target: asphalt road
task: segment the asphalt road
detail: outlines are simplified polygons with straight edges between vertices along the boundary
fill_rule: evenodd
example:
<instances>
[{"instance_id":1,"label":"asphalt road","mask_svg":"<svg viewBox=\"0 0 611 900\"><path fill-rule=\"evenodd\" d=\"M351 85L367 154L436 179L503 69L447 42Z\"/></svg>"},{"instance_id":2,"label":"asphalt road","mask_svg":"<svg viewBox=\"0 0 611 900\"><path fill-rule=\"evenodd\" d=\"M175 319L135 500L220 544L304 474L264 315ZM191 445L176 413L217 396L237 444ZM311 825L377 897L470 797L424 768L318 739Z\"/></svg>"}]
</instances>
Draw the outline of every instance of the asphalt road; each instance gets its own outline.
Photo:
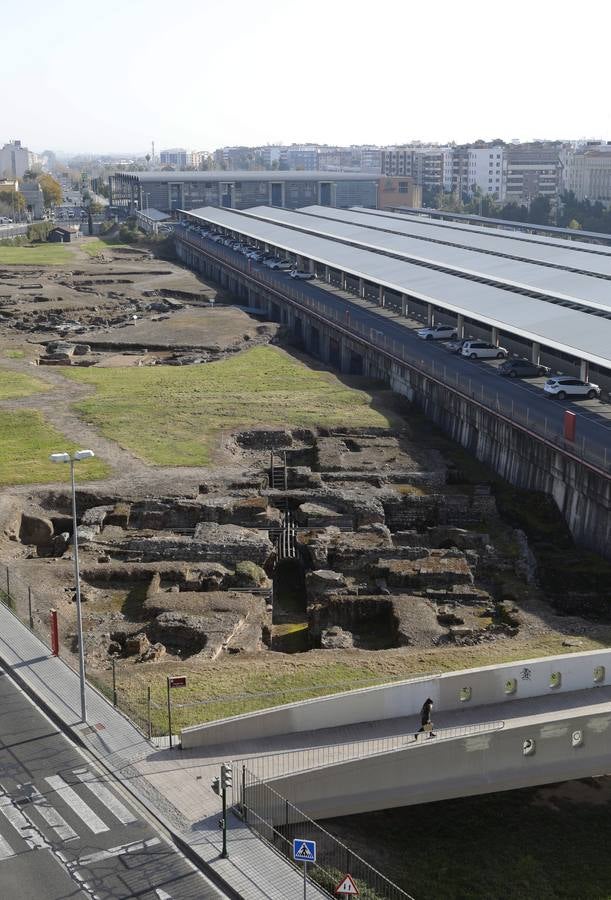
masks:
<instances>
[{"instance_id":1,"label":"asphalt road","mask_svg":"<svg viewBox=\"0 0 611 900\"><path fill-rule=\"evenodd\" d=\"M138 898L142 900L214 900L225 897L134 808L127 797L65 736L49 720L0 668L0 899L5 900L95 900Z\"/></svg>"},{"instance_id":2,"label":"asphalt road","mask_svg":"<svg viewBox=\"0 0 611 900\"><path fill-rule=\"evenodd\" d=\"M301 281L296 283L284 272L271 270L251 261L248 273L256 277L259 272L268 283L271 279L280 288L288 286L321 303L333 313L340 315L347 327L358 325L373 335L374 341L386 338L404 346L407 360L417 365L421 360L429 366L435 362L437 376L452 387L458 378L463 387L470 383L476 398L478 389L483 388L487 401L498 396L500 406L505 414L515 411L516 420L523 424L527 420L532 430L553 439L562 437L564 413L567 408L577 415L576 442L568 447L577 455L607 469L611 463L611 412L608 404L599 401L557 402L543 393L542 384L520 379L502 378L487 361L472 361L458 355L450 354L440 342L422 341L401 315L349 296L335 288L328 289L319 281ZM223 255L229 266L233 263L241 271L248 262L241 254L226 247L220 247L215 243L189 235L188 240L215 255Z\"/></svg>"}]
</instances>

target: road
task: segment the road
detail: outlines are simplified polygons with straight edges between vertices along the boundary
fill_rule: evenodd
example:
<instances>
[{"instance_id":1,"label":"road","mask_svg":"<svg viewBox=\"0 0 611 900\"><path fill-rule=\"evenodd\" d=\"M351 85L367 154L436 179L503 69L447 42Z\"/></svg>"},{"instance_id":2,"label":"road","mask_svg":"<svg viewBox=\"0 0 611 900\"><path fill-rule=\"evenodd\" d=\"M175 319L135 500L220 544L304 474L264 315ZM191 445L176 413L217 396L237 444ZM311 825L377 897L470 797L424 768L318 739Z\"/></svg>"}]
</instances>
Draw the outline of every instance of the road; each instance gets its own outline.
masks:
<instances>
[{"instance_id":1,"label":"road","mask_svg":"<svg viewBox=\"0 0 611 900\"><path fill-rule=\"evenodd\" d=\"M127 797L65 736L52 723L0 668L0 897L4 900L82 900L124 900L137 897L141 900L215 900L225 897L138 812Z\"/></svg>"},{"instance_id":2,"label":"road","mask_svg":"<svg viewBox=\"0 0 611 900\"><path fill-rule=\"evenodd\" d=\"M440 343L420 340L415 333L415 323L411 323L394 310L384 309L319 281L301 281L298 285L283 272L270 270L260 264L248 261L237 252L191 234L180 238L223 260L227 266L261 279L271 286L300 291L305 297L323 304L333 318L339 318L346 328L366 331L372 343L394 342L404 351L406 361L418 366L422 364L430 370L434 363L436 376L451 387L455 385L478 398L480 389L484 405L500 408L507 416L513 412L517 422L562 445L563 422L565 409L573 411L577 417L577 432L575 444L566 448L608 472L611 464L611 406L598 400L575 403L554 401L542 392L542 384L500 377L493 366L481 361L475 362L448 352Z\"/></svg>"}]
</instances>

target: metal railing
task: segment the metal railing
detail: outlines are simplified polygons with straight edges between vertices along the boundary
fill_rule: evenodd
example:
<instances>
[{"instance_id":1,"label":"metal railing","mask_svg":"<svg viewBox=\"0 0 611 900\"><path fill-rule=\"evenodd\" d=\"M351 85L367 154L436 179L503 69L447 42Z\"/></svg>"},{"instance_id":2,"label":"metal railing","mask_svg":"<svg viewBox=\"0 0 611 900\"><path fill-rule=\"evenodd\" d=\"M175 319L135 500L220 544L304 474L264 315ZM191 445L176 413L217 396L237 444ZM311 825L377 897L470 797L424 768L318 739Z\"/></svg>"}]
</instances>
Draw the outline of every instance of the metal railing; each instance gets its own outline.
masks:
<instances>
[{"instance_id":1,"label":"metal railing","mask_svg":"<svg viewBox=\"0 0 611 900\"><path fill-rule=\"evenodd\" d=\"M359 896L365 900L413 900L413 898L317 823L242 765L233 766L233 809L257 835L293 864L292 853L292 839L315 840L317 849L317 861L308 865L308 877L330 896L335 896L334 890L347 873L351 875L359 891Z\"/></svg>"},{"instance_id":2,"label":"metal railing","mask_svg":"<svg viewBox=\"0 0 611 900\"><path fill-rule=\"evenodd\" d=\"M440 742L462 739L500 731L506 726L503 719L489 722L445 728L435 728L432 737L425 733L406 732L381 738L357 739L336 744L329 744L261 756L254 756L237 760L236 764L244 764L258 777L265 781L296 772L303 773L316 769L343 764L358 759L369 758L395 752L427 747Z\"/></svg>"},{"instance_id":3,"label":"metal railing","mask_svg":"<svg viewBox=\"0 0 611 900\"><path fill-rule=\"evenodd\" d=\"M423 359L401 340L391 337L355 318L348 309L341 313L325 301L307 295L293 284L280 280L282 274L254 269L250 262L235 251L190 233L186 234L181 227L176 232L180 240L228 264L254 281L264 285L284 299L290 300L354 338L382 351L413 372L425 376L498 416L505 418L507 422L580 462L584 462L596 468L604 475L611 473L611 451L606 441L598 442L582 437L581 441L574 442L564 439L561 421L551 421L543 415L543 422L533 417L529 407L524 408L514 399L509 400L474 377L464 375L456 371L449 371L446 363ZM358 306L355 311L367 311Z\"/></svg>"}]
</instances>

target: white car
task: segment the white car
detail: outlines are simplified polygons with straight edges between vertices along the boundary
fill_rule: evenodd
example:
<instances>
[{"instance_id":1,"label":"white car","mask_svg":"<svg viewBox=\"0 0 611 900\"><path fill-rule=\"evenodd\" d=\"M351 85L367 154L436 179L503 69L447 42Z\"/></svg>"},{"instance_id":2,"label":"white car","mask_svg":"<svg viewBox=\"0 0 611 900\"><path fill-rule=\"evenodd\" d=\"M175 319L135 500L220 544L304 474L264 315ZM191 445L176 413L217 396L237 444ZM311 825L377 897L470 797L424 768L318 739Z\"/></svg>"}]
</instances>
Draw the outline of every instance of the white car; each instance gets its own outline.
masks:
<instances>
[{"instance_id":1,"label":"white car","mask_svg":"<svg viewBox=\"0 0 611 900\"><path fill-rule=\"evenodd\" d=\"M461 350L461 355L473 359L497 358L498 359L506 358L508 355L508 349L482 341L474 341L466 341Z\"/></svg>"},{"instance_id":2,"label":"white car","mask_svg":"<svg viewBox=\"0 0 611 900\"><path fill-rule=\"evenodd\" d=\"M571 376L558 375L550 377L546 382L544 386L544 390L547 394L560 400L564 400L568 397L576 399L581 398L593 399L600 396L601 390L597 384L582 381Z\"/></svg>"},{"instance_id":3,"label":"white car","mask_svg":"<svg viewBox=\"0 0 611 900\"><path fill-rule=\"evenodd\" d=\"M313 273L308 271L302 270L293 269L288 273L291 278L303 280L309 280L315 277Z\"/></svg>"},{"instance_id":4,"label":"white car","mask_svg":"<svg viewBox=\"0 0 611 900\"><path fill-rule=\"evenodd\" d=\"M454 326L437 324L437 325L432 326L416 330L419 338L426 340L450 340L457 337L457 330Z\"/></svg>"}]
</instances>

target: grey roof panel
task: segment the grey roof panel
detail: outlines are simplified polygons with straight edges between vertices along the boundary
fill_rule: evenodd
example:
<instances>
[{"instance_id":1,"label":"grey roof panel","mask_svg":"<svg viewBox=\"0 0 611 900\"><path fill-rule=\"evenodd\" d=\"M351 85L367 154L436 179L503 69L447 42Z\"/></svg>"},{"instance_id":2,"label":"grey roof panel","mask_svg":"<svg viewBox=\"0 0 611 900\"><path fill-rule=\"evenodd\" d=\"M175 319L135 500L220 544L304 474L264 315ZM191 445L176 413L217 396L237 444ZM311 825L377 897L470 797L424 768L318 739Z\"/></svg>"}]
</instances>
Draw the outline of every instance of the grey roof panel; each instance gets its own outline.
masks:
<instances>
[{"instance_id":1,"label":"grey roof panel","mask_svg":"<svg viewBox=\"0 0 611 900\"><path fill-rule=\"evenodd\" d=\"M480 251L442 244L412 236L403 232L378 230L375 217L363 216L353 224L350 210L328 209L324 207L307 207L298 211L265 207L253 207L243 212L322 235L403 256L487 278L496 279L527 290L534 290L552 294L563 300L578 302L611 312L611 280L580 274L527 261L516 260Z\"/></svg>"},{"instance_id":2,"label":"grey roof panel","mask_svg":"<svg viewBox=\"0 0 611 900\"><path fill-rule=\"evenodd\" d=\"M378 283L398 293L409 294L454 312L478 319L485 323L609 368L611 364L611 321L544 301L512 293L500 288L479 284L366 250L357 249L330 239L302 233L281 225L264 221L242 212L207 207L183 212L188 216L198 218L310 258L358 277Z\"/></svg>"}]
</instances>

